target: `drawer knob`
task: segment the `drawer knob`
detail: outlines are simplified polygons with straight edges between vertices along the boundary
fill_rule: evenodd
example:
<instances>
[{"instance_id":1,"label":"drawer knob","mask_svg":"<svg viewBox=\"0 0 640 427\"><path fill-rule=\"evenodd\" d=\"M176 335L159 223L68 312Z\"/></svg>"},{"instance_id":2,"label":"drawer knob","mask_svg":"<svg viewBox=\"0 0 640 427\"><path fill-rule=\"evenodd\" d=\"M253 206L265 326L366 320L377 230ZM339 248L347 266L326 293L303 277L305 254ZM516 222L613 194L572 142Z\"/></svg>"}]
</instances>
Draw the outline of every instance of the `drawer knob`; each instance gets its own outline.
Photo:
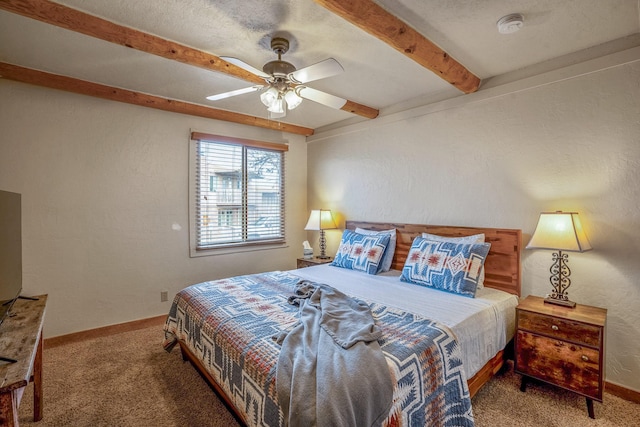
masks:
<instances>
[{"instance_id":1,"label":"drawer knob","mask_svg":"<svg viewBox=\"0 0 640 427\"><path fill-rule=\"evenodd\" d=\"M552 330L557 331L559 330L559 327L557 325L553 325L551 326Z\"/></svg>"},{"instance_id":2,"label":"drawer knob","mask_svg":"<svg viewBox=\"0 0 640 427\"><path fill-rule=\"evenodd\" d=\"M585 355L583 355L582 354L581 359L586 362L589 361L589 357Z\"/></svg>"}]
</instances>

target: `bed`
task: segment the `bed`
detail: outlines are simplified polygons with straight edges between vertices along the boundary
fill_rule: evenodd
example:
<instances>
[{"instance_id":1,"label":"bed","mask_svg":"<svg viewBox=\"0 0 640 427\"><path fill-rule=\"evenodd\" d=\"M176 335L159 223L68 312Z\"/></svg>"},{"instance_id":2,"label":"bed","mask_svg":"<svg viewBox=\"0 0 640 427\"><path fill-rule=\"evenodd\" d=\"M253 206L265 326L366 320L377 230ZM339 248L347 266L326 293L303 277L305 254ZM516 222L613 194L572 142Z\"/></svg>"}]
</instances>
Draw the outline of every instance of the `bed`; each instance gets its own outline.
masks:
<instances>
[{"instance_id":1,"label":"bed","mask_svg":"<svg viewBox=\"0 0 640 427\"><path fill-rule=\"evenodd\" d=\"M325 283L368 304L383 332L380 342L393 380L393 406L382 425L389 426L418 425L448 425L448 421L437 421L460 417L455 425L473 425L469 399L502 367L506 348L515 331L515 308L520 291L520 265L521 231L514 229L482 228L346 221L346 230L364 229L379 232L395 229L396 241L390 271L370 274L329 265L218 280L190 286L176 295L165 325L165 347L168 351L178 343L185 361L190 361L222 398L244 425L286 425L276 392L276 368L279 354L273 338L284 330L291 330L299 320L294 309L283 308L295 281L304 280L314 283ZM399 278L413 245L423 233L447 237L461 237L483 234L490 248L484 260L484 285L473 298L403 282ZM446 414L442 407L466 406L461 415ZM438 336L429 347L416 337ZM401 326L393 324L399 318L411 318ZM418 354L408 357L406 351L409 347Z\"/></svg>"}]
</instances>

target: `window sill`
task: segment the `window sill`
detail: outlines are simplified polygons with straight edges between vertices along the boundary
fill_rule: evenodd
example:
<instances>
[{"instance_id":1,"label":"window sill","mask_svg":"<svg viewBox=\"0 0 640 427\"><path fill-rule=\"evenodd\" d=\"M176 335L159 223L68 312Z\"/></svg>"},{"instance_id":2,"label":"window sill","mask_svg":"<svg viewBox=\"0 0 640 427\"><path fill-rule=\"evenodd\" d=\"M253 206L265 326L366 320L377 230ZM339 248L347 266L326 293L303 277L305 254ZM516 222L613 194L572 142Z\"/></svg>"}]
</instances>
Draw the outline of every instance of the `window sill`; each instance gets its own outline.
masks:
<instances>
[{"instance_id":1,"label":"window sill","mask_svg":"<svg viewBox=\"0 0 640 427\"><path fill-rule=\"evenodd\" d=\"M203 249L190 248L190 257L193 258L207 256L211 256L231 254L240 253L261 251L287 248L288 244L285 242L280 242L276 243L261 243L237 245L231 245L222 247Z\"/></svg>"}]
</instances>

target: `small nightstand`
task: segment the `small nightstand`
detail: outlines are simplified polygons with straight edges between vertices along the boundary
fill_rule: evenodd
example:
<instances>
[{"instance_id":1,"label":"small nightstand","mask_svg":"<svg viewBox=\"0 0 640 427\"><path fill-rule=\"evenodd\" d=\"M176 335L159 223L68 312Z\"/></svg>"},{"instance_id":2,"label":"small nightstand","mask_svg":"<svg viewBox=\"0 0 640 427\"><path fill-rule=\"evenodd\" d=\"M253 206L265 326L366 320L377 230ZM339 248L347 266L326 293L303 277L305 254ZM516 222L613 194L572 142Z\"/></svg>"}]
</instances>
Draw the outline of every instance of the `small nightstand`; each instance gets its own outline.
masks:
<instances>
[{"instance_id":1,"label":"small nightstand","mask_svg":"<svg viewBox=\"0 0 640 427\"><path fill-rule=\"evenodd\" d=\"M515 372L522 375L521 391L525 391L527 378L534 378L585 396L590 417L594 419L593 400L602 402L604 386L605 330L607 309L578 304L575 308L571 308L545 303L543 298L530 296L520 302L516 310Z\"/></svg>"},{"instance_id":2,"label":"small nightstand","mask_svg":"<svg viewBox=\"0 0 640 427\"><path fill-rule=\"evenodd\" d=\"M301 258L297 258L297 268L302 268L325 264L329 263L333 261L333 258L323 259L317 258L319 257L315 257L310 259Z\"/></svg>"}]
</instances>

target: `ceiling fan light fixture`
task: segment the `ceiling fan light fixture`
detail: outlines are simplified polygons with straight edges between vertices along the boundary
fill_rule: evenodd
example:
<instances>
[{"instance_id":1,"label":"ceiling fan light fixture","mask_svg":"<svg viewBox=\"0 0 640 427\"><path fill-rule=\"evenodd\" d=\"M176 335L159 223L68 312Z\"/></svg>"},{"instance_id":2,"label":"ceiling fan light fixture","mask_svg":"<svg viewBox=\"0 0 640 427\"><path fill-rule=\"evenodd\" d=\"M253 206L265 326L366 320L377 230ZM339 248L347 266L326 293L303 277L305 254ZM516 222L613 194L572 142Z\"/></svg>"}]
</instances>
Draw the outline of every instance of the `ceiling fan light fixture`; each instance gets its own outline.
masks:
<instances>
[{"instance_id":1,"label":"ceiling fan light fixture","mask_svg":"<svg viewBox=\"0 0 640 427\"><path fill-rule=\"evenodd\" d=\"M289 50L289 41L282 37L273 37L271 41L271 48L278 58L265 64L262 71L236 58L224 57L228 62L264 79L265 84L231 91L207 97L208 100L216 101L254 91L260 91L260 100L267 109L269 118L273 119L285 117L288 111L297 108L302 102L304 98L332 108L341 109L346 104L347 100L303 85L308 82L333 76L344 71L343 67L332 57L298 70L293 64L282 60L282 55Z\"/></svg>"},{"instance_id":2,"label":"ceiling fan light fixture","mask_svg":"<svg viewBox=\"0 0 640 427\"><path fill-rule=\"evenodd\" d=\"M282 96L278 96L271 104L268 108L268 112L280 114L281 113L285 113L285 104L284 100Z\"/></svg>"},{"instance_id":3,"label":"ceiling fan light fixture","mask_svg":"<svg viewBox=\"0 0 640 427\"><path fill-rule=\"evenodd\" d=\"M278 119L282 118L286 116L286 112L283 111L282 113L274 113L270 111L269 111L268 115L269 119Z\"/></svg>"},{"instance_id":4,"label":"ceiling fan light fixture","mask_svg":"<svg viewBox=\"0 0 640 427\"><path fill-rule=\"evenodd\" d=\"M295 90L291 89L290 89L285 92L284 98L287 104L288 109L291 110L295 109L298 106L302 103L303 99L299 96Z\"/></svg>"},{"instance_id":5,"label":"ceiling fan light fixture","mask_svg":"<svg viewBox=\"0 0 640 427\"><path fill-rule=\"evenodd\" d=\"M279 92L274 86L270 85L269 88L264 91L260 96L261 101L266 107L271 108L271 107L278 98L279 96Z\"/></svg>"}]
</instances>

